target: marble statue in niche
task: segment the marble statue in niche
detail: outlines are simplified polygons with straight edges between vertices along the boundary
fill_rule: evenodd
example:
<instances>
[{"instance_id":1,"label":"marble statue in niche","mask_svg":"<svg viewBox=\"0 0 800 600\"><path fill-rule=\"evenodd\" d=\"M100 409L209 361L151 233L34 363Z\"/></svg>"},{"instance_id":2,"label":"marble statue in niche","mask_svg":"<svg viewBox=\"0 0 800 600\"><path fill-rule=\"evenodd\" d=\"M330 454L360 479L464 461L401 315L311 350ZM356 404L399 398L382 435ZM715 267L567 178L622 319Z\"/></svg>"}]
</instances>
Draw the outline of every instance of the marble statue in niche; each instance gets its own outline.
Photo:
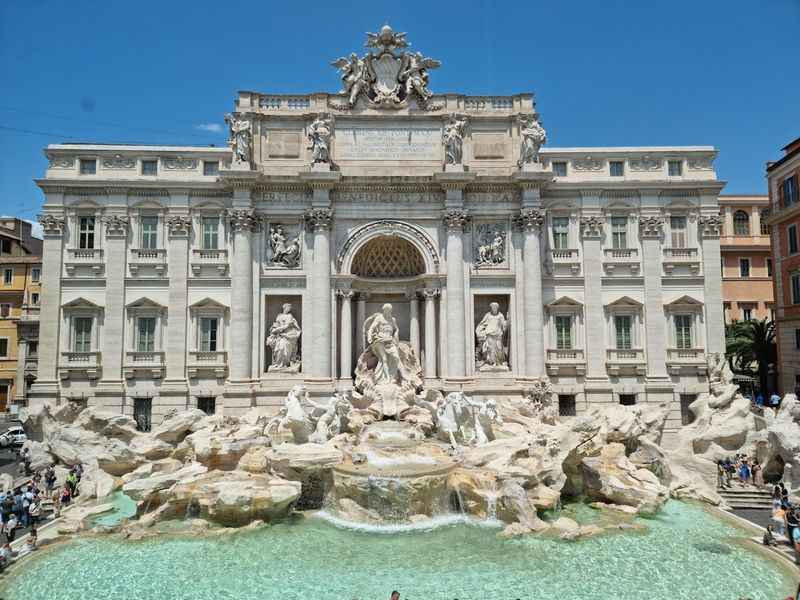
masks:
<instances>
[{"instance_id":1,"label":"marble statue in niche","mask_svg":"<svg viewBox=\"0 0 800 600\"><path fill-rule=\"evenodd\" d=\"M475 261L477 266L497 266L503 264L506 258L506 237L505 226L501 224L480 224L477 228L477 239L476 256Z\"/></svg>"},{"instance_id":2,"label":"marble statue in niche","mask_svg":"<svg viewBox=\"0 0 800 600\"><path fill-rule=\"evenodd\" d=\"M457 165L462 164L463 156L463 139L466 131L467 121L466 117L462 117L452 114L444 125L443 134L443 141L445 149L445 163L451 165Z\"/></svg>"},{"instance_id":3,"label":"marble statue in niche","mask_svg":"<svg viewBox=\"0 0 800 600\"><path fill-rule=\"evenodd\" d=\"M236 113L229 113L225 115L225 120L229 127L229 139L228 143L233 153L233 163L235 164L250 166L251 156L251 145L252 131L250 121L245 119L238 119Z\"/></svg>"},{"instance_id":4,"label":"marble statue in niche","mask_svg":"<svg viewBox=\"0 0 800 600\"><path fill-rule=\"evenodd\" d=\"M520 116L519 121L521 141L520 153L520 157L518 161L518 166L522 167L523 164L539 163L539 153L541 146L545 144L547 139L545 131L535 116Z\"/></svg>"},{"instance_id":5,"label":"marble statue in niche","mask_svg":"<svg viewBox=\"0 0 800 600\"><path fill-rule=\"evenodd\" d=\"M309 126L307 135L311 143L311 159L312 164L323 163L330 163L330 141L333 130L333 124L332 119L327 118L323 115L319 115Z\"/></svg>"},{"instance_id":6,"label":"marble statue in niche","mask_svg":"<svg viewBox=\"0 0 800 600\"><path fill-rule=\"evenodd\" d=\"M489 311L484 316L476 328L477 347L476 356L476 366L479 371L508 371L508 358L507 349L504 342L508 326L506 318L500 311L500 305L496 302L491 302Z\"/></svg>"},{"instance_id":7,"label":"marble statue in niche","mask_svg":"<svg viewBox=\"0 0 800 600\"><path fill-rule=\"evenodd\" d=\"M293 235L288 232L286 226L279 224L270 225L269 232L269 249L270 249L268 262L269 266L295 269L300 266L301 250L300 233L295 231Z\"/></svg>"},{"instance_id":8,"label":"marble statue in niche","mask_svg":"<svg viewBox=\"0 0 800 600\"><path fill-rule=\"evenodd\" d=\"M297 321L291 312L292 306L289 302L282 305L282 311L276 318L269 330L266 345L272 349L271 363L268 369L269 372L277 372L296 373L300 371L299 342L302 331Z\"/></svg>"}]
</instances>

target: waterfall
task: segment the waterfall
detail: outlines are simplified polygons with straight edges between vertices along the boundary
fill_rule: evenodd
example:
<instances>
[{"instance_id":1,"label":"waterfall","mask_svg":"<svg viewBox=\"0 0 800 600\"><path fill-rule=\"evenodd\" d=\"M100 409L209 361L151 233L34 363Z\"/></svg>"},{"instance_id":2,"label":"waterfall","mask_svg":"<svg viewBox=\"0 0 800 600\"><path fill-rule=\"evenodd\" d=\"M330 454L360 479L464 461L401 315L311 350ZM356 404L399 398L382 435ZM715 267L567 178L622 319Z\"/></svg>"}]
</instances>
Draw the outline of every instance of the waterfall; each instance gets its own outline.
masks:
<instances>
[{"instance_id":1,"label":"waterfall","mask_svg":"<svg viewBox=\"0 0 800 600\"><path fill-rule=\"evenodd\" d=\"M488 519L493 521L497 521L497 496L494 492L486 494L486 501L487 505L486 510Z\"/></svg>"}]
</instances>

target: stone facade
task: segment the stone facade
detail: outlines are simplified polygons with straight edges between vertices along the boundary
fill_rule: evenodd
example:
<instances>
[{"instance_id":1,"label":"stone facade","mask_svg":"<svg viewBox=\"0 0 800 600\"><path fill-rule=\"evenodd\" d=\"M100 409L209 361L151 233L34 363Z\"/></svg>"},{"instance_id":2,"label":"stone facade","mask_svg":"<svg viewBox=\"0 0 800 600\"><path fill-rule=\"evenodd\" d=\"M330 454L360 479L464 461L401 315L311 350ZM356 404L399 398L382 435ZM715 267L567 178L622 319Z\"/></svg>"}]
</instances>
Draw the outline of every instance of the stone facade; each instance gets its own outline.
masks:
<instances>
[{"instance_id":1,"label":"stone facade","mask_svg":"<svg viewBox=\"0 0 800 600\"><path fill-rule=\"evenodd\" d=\"M715 178L712 147L547 148L532 93L503 97L428 93L427 75L412 82L415 59L434 69L439 61L405 56L379 40L382 50L362 59L386 64L366 89L346 58L339 61L346 87L341 94L286 95L240 92L231 124L231 150L214 148L77 145L49 145L50 168L38 184L45 194L44 291L39 379L32 392L38 399L71 398L130 414L152 407L154 418L172 408L200 405L236 415L254 405L278 405L293 385L303 383L320 396L349 385L364 344L364 319L391 302L401 335L417 352L426 385L502 400L519 396L536 380L548 375L565 413L585 413L593 403L672 403L668 429L679 426L681 399L708 390L706 353L725 351L721 293L718 196L723 184ZM507 326L501 336L503 364L486 366L475 329L496 302ZM266 343L287 303L301 333L299 341L279 340L284 362L272 369L277 340ZM397 61L396 85L382 80ZM296 352L297 370L285 355Z\"/></svg>"}]
</instances>

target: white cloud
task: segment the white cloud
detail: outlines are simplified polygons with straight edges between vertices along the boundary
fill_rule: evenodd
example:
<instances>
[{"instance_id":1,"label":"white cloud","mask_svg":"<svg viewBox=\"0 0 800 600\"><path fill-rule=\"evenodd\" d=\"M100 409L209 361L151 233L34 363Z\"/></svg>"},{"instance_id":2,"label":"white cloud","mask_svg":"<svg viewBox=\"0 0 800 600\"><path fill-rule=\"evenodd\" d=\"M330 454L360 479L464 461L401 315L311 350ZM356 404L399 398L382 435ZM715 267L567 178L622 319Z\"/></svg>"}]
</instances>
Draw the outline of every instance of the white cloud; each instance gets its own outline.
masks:
<instances>
[{"instance_id":1,"label":"white cloud","mask_svg":"<svg viewBox=\"0 0 800 600\"><path fill-rule=\"evenodd\" d=\"M217 123L203 123L195 126L195 129L216 133L222 133L223 129L222 125Z\"/></svg>"},{"instance_id":2,"label":"white cloud","mask_svg":"<svg viewBox=\"0 0 800 600\"><path fill-rule=\"evenodd\" d=\"M38 221L32 221L26 219L26 221L32 224L32 236L39 239L43 239L43 229L41 225Z\"/></svg>"}]
</instances>

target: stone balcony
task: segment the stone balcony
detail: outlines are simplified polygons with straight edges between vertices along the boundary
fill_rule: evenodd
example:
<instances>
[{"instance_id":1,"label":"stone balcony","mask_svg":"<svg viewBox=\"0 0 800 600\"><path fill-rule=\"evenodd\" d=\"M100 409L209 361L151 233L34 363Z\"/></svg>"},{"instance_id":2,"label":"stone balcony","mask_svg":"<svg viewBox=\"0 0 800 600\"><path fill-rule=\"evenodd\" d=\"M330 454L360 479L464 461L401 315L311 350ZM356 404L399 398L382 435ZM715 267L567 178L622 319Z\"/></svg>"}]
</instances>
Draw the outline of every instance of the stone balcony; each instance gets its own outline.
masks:
<instances>
[{"instance_id":1,"label":"stone balcony","mask_svg":"<svg viewBox=\"0 0 800 600\"><path fill-rule=\"evenodd\" d=\"M224 249L192 249L191 268L194 275L198 276L207 270L214 270L220 276L224 276L228 269L228 252Z\"/></svg>"},{"instance_id":2,"label":"stone balcony","mask_svg":"<svg viewBox=\"0 0 800 600\"><path fill-rule=\"evenodd\" d=\"M700 273L700 261L698 248L663 248L663 267L666 274L681 274L675 272L676 268L689 274L696 275Z\"/></svg>"},{"instance_id":3,"label":"stone balcony","mask_svg":"<svg viewBox=\"0 0 800 600\"><path fill-rule=\"evenodd\" d=\"M188 378L197 378L200 373L211 373L215 377L219 379L223 378L227 375L228 362L227 351L190 351L187 367Z\"/></svg>"},{"instance_id":4,"label":"stone balcony","mask_svg":"<svg viewBox=\"0 0 800 600\"><path fill-rule=\"evenodd\" d=\"M102 362L102 357L100 352L77 352L69 351L67 352L61 352L61 360L59 366L59 375L62 380L70 379L74 374L83 374L89 380L99 379Z\"/></svg>"},{"instance_id":5,"label":"stone balcony","mask_svg":"<svg viewBox=\"0 0 800 600\"><path fill-rule=\"evenodd\" d=\"M677 374L683 371L693 371L702 374L706 373L708 369L706 354L704 348L667 348L667 368L670 373Z\"/></svg>"},{"instance_id":6,"label":"stone balcony","mask_svg":"<svg viewBox=\"0 0 800 600\"><path fill-rule=\"evenodd\" d=\"M546 367L549 374L556 375L564 371L573 371L578 375L584 375L586 370L586 363L584 349L548 349L546 357Z\"/></svg>"},{"instance_id":7,"label":"stone balcony","mask_svg":"<svg viewBox=\"0 0 800 600\"><path fill-rule=\"evenodd\" d=\"M638 248L604 248L603 265L605 271L607 275L621 274L619 275L628 274L634 276L639 274L641 269L641 260Z\"/></svg>"},{"instance_id":8,"label":"stone balcony","mask_svg":"<svg viewBox=\"0 0 800 600\"><path fill-rule=\"evenodd\" d=\"M124 375L126 379L132 379L139 375L145 376L155 379L159 379L164 376L165 366L165 353L160 351L147 352L139 351L127 351L124 367Z\"/></svg>"},{"instance_id":9,"label":"stone balcony","mask_svg":"<svg viewBox=\"0 0 800 600\"><path fill-rule=\"evenodd\" d=\"M647 370L644 349L635 348L630 349L607 349L606 367L609 375L618 375L623 372L630 373L634 373L638 375L645 375Z\"/></svg>"},{"instance_id":10,"label":"stone balcony","mask_svg":"<svg viewBox=\"0 0 800 600\"><path fill-rule=\"evenodd\" d=\"M166 249L130 249L129 268L132 275L137 275L143 270L151 271L160 276L165 273L167 264L166 253Z\"/></svg>"},{"instance_id":11,"label":"stone balcony","mask_svg":"<svg viewBox=\"0 0 800 600\"><path fill-rule=\"evenodd\" d=\"M581 267L581 262L580 251L577 249L550 249L548 269L551 275L566 275L568 271L572 276L576 276L580 273Z\"/></svg>"},{"instance_id":12,"label":"stone balcony","mask_svg":"<svg viewBox=\"0 0 800 600\"><path fill-rule=\"evenodd\" d=\"M95 248L91 249L82 249L74 248L72 249L67 249L64 261L64 267L68 276L73 276L77 274L81 271L89 272L95 275L101 274L104 268L104 253L102 249Z\"/></svg>"}]
</instances>

